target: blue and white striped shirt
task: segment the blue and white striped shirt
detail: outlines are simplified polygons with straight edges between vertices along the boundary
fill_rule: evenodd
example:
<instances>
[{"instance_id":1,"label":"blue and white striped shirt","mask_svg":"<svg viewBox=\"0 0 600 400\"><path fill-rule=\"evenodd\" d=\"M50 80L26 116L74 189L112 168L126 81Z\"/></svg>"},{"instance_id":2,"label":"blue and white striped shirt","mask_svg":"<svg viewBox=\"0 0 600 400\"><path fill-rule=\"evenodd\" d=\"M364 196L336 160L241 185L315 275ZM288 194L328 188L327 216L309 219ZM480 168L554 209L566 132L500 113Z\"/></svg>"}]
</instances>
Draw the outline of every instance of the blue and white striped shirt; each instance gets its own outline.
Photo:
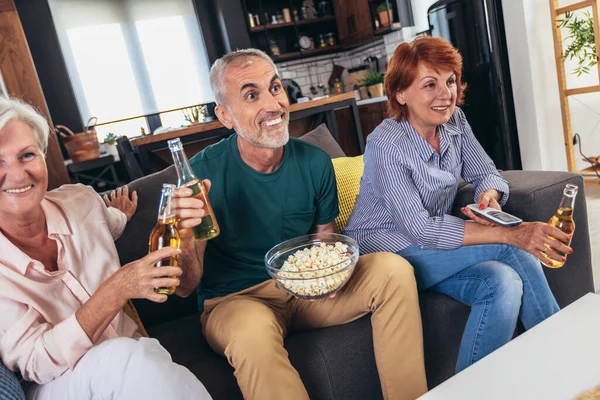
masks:
<instances>
[{"instance_id":1,"label":"blue and white striped shirt","mask_svg":"<svg viewBox=\"0 0 600 400\"><path fill-rule=\"evenodd\" d=\"M508 184L497 171L494 164L474 136L462 110L457 109L448 122L438 127L440 155L417 133L407 121L385 120L368 136L364 160L365 166L355 207L344 232L357 240L362 254L380 251L398 252L409 246L431 249L454 249L462 244L465 221L450 214L461 177L475 186L475 198L484 191L493 188L502 193L501 206L507 202L509 190Z\"/></svg>"}]
</instances>

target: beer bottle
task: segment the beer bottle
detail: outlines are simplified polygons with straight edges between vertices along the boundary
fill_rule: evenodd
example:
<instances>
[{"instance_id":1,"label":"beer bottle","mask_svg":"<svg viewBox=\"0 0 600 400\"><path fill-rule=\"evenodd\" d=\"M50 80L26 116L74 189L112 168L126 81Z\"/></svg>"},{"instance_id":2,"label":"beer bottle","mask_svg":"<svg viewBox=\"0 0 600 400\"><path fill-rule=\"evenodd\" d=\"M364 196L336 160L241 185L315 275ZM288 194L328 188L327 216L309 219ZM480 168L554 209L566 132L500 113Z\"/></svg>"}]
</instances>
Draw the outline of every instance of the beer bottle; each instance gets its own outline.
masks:
<instances>
[{"instance_id":1,"label":"beer bottle","mask_svg":"<svg viewBox=\"0 0 600 400\"><path fill-rule=\"evenodd\" d=\"M157 223L152 232L149 239L149 253L165 247L169 247L180 248L180 237L176 225L176 220L172 202L174 197L175 189L175 185L168 184L164 184L161 195ZM178 256L173 256L159 261L155 264L156 267L169 266L178 266ZM175 292L175 287L162 287L154 289L156 293L170 295Z\"/></svg>"},{"instance_id":2,"label":"beer bottle","mask_svg":"<svg viewBox=\"0 0 600 400\"><path fill-rule=\"evenodd\" d=\"M193 196L201 200L204 204L205 215L200 224L192 228L195 239L199 241L212 239L219 235L220 230L207 194L207 190L201 180L196 177L192 169L188 159L183 149L183 146L179 138L168 140L168 145L172 155L178 176L178 187L184 187L192 189Z\"/></svg>"},{"instance_id":3,"label":"beer bottle","mask_svg":"<svg viewBox=\"0 0 600 400\"><path fill-rule=\"evenodd\" d=\"M559 207L548 223L548 225L555 227L572 237L575 229L575 224L573 220L573 211L575 203L575 199L578 191L578 186L573 184L567 184L563 192L563 195ZM544 265L551 268L561 268L565 263L561 261L552 260L552 265L549 265L543 262ZM566 254L557 250L552 248L556 253L566 258ZM570 238L568 242L563 242L565 245L570 246L571 240ZM544 254L546 253L543 253L546 258L550 258Z\"/></svg>"}]
</instances>

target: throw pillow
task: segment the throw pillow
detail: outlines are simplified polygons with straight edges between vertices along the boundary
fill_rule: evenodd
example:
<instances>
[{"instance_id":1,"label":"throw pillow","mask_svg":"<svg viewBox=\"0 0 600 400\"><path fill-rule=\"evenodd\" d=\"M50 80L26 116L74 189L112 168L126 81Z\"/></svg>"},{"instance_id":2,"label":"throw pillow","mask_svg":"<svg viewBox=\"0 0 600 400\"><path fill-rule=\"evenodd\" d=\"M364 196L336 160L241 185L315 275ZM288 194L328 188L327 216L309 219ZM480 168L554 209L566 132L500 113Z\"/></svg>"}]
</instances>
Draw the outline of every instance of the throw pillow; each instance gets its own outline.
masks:
<instances>
[{"instance_id":1,"label":"throw pillow","mask_svg":"<svg viewBox=\"0 0 600 400\"><path fill-rule=\"evenodd\" d=\"M356 201L356 197L360 190L360 181L364 171L363 155L355 157L344 157L332 159L335 173L338 193L338 197L340 213L335 221L336 225L336 232L341 232L345 227L354 207Z\"/></svg>"},{"instance_id":2,"label":"throw pillow","mask_svg":"<svg viewBox=\"0 0 600 400\"><path fill-rule=\"evenodd\" d=\"M329 154L331 158L341 157L345 157L345 154L337 142L331 134L325 124L318 125L318 127L299 138L301 140L305 141L314 145L320 148Z\"/></svg>"}]
</instances>

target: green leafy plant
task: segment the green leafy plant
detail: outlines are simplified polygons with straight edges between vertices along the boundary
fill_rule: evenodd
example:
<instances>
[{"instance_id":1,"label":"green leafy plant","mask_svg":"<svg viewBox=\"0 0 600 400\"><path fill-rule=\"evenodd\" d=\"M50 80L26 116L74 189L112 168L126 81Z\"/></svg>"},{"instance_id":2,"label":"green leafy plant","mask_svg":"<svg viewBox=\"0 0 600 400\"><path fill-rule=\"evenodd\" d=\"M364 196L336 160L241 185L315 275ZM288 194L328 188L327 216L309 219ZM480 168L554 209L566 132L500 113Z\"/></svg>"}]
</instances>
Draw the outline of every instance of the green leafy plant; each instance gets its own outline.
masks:
<instances>
[{"instance_id":1,"label":"green leafy plant","mask_svg":"<svg viewBox=\"0 0 600 400\"><path fill-rule=\"evenodd\" d=\"M191 123L202 123L207 116L208 118L208 110L206 105L195 106L186 108L182 110L182 114L183 113L186 120Z\"/></svg>"},{"instance_id":2,"label":"green leafy plant","mask_svg":"<svg viewBox=\"0 0 600 400\"><path fill-rule=\"evenodd\" d=\"M110 145L115 143L117 139L117 137L116 135L112 133L108 133L105 137L103 141L104 144L108 144Z\"/></svg>"},{"instance_id":3,"label":"green leafy plant","mask_svg":"<svg viewBox=\"0 0 600 400\"><path fill-rule=\"evenodd\" d=\"M587 10L580 19L574 13L570 12L565 13L565 18L557 20L559 27L568 30L569 34L564 40L571 42L564 51L563 58L570 60L577 60L577 67L571 72L579 77L585 73L589 73L591 68L597 64L597 56L594 33L593 18Z\"/></svg>"},{"instance_id":4,"label":"green leafy plant","mask_svg":"<svg viewBox=\"0 0 600 400\"><path fill-rule=\"evenodd\" d=\"M382 1L377 7L376 11L378 12L382 12L387 11L388 7L385 1ZM392 10L393 10L393 6L391 0L389 4L389 9Z\"/></svg>"},{"instance_id":5,"label":"green leafy plant","mask_svg":"<svg viewBox=\"0 0 600 400\"><path fill-rule=\"evenodd\" d=\"M366 87L378 84L384 82L384 73L378 72L368 72L364 77L362 81L362 85Z\"/></svg>"}]
</instances>

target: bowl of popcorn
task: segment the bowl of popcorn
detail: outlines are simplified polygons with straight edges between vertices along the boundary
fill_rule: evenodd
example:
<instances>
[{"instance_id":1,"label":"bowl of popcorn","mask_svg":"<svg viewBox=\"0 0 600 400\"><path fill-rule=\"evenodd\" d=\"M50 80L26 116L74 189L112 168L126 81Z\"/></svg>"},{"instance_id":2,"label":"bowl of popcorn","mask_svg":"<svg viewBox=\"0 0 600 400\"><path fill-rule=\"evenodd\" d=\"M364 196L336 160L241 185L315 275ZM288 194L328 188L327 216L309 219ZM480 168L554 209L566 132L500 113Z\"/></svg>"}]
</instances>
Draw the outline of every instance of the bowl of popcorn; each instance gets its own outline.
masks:
<instances>
[{"instance_id":1,"label":"bowl of popcorn","mask_svg":"<svg viewBox=\"0 0 600 400\"><path fill-rule=\"evenodd\" d=\"M344 235L332 233L317 233L303 236L288 240L272 248L265 256L265 263L267 271L280 287L298 298L307 299L317 299L330 296L342 288L351 276L359 256L358 244L351 238Z\"/></svg>"}]
</instances>

